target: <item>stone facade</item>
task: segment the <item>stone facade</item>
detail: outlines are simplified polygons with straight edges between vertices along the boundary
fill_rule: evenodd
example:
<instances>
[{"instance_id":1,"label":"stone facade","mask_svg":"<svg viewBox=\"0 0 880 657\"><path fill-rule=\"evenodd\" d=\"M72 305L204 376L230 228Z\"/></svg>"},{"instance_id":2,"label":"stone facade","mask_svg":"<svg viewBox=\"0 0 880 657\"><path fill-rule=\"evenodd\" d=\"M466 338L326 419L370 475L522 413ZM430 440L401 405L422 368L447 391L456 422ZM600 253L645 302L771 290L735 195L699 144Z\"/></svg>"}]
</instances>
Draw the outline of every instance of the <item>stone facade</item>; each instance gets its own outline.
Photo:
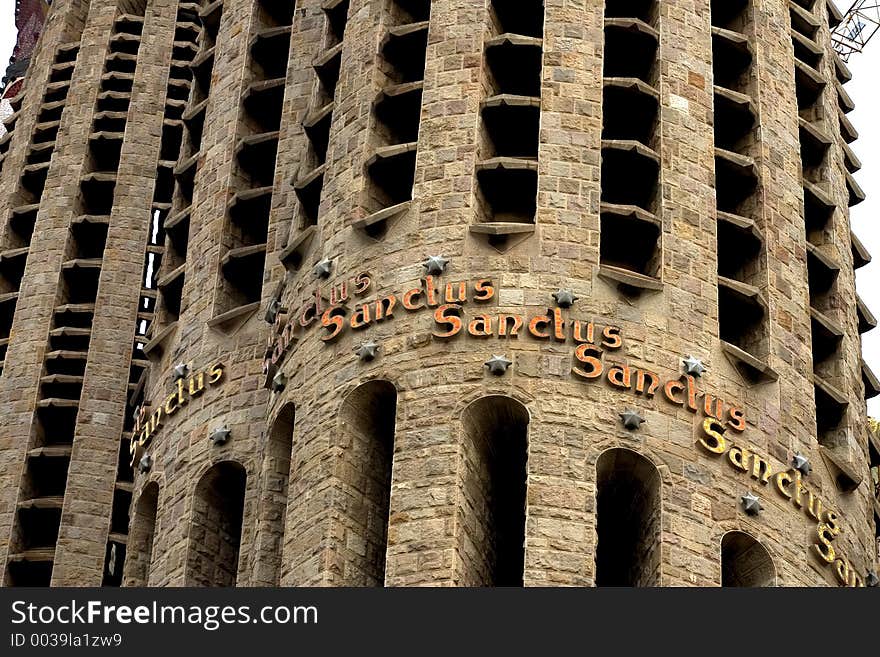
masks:
<instances>
[{"instance_id":1,"label":"stone facade","mask_svg":"<svg viewBox=\"0 0 880 657\"><path fill-rule=\"evenodd\" d=\"M848 206L858 201L845 68L831 49L830 31L839 17L826 0L586 2L582 0L341 0L177 2L173 0L55 0L32 63L0 174L0 354L0 547L5 585L296 586L862 585L877 568L880 509L869 468L880 465L880 439L868 429L865 401L880 385L861 360L859 335L876 323L856 295L854 270L869 258L849 229ZM84 254L84 225L107 227L100 249ZM88 267L98 272L93 299L74 298L89 282ZM57 72L71 70L59 106Z\"/></svg>"}]
</instances>

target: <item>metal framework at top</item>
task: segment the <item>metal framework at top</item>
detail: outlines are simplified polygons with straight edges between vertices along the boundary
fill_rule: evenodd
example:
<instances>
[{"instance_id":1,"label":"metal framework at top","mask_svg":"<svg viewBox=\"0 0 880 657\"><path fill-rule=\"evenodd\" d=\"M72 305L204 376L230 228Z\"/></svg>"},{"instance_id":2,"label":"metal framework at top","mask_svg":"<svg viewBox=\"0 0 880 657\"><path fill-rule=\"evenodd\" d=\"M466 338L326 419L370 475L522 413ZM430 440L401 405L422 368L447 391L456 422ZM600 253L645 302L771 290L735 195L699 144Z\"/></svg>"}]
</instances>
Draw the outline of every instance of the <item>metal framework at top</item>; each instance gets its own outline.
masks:
<instances>
[{"instance_id":1,"label":"metal framework at top","mask_svg":"<svg viewBox=\"0 0 880 657\"><path fill-rule=\"evenodd\" d=\"M844 61L849 61L850 56L855 53L861 53L871 39L880 29L880 2L876 0L855 0L842 21L832 32L833 47Z\"/></svg>"}]
</instances>

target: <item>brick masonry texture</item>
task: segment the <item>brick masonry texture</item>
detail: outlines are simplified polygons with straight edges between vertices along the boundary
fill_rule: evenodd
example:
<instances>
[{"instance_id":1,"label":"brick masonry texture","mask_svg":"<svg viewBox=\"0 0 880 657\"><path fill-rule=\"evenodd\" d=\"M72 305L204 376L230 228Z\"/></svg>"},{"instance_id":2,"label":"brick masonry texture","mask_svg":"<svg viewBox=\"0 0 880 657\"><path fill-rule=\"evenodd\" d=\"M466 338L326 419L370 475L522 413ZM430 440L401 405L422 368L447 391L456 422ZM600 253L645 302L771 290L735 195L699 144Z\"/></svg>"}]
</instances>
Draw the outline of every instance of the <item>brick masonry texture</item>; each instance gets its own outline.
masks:
<instances>
[{"instance_id":1,"label":"brick masonry texture","mask_svg":"<svg viewBox=\"0 0 880 657\"><path fill-rule=\"evenodd\" d=\"M230 255L259 220L257 209L240 225L228 210L236 193L257 186L238 157L240 138L261 132L245 104L252 81L265 79L251 45L271 28L276 48L286 22L256 0L210 2L55 0L30 66L18 117L0 173L0 253L13 249L13 210L24 202L17 191L58 44L80 43L20 287L0 381L0 550L4 586L23 582L29 572L50 573L50 585L461 586L501 583L509 571L525 586L591 586L597 582L599 483L610 475L602 455L613 449L634 451L651 463L659 496L644 493L632 508L649 509L637 544L646 566L633 582L666 586L716 586L722 584L722 540L729 531L746 532L768 551L780 586L837 586L834 569L816 557L817 523L790 501L701 447L703 413L574 375L576 344L527 336L437 339L433 311L395 308L393 316L326 342L319 317L266 373L263 363L276 330L265 318L274 305L291 324L319 286L328 306L331 287L367 272L373 284L364 301L420 287L429 255L449 259L440 284L490 279L497 293L487 304L464 303L465 326L477 313L539 316L556 306L552 292L571 289L578 300L563 316L621 329L622 348L604 353L605 367L624 362L674 380L691 354L707 365L698 388L744 410L748 428L724 435L770 460L774 473L787 470L795 453L808 456L813 469L805 484L842 518L834 547L860 579L877 568L879 506L869 474L880 445L867 423L844 151L826 0L810 6L822 55L815 69L825 82L809 121L830 138L820 175L822 190L836 207L818 246L807 242L795 54L790 41L794 1L749 1L752 66L748 87L758 120L748 146L759 183L754 221L763 243L750 282L765 300L763 353L752 354L769 376L750 378L720 338L713 37L710 0L656 0L658 118L652 144L660 162L655 210L659 226L659 267L652 286L623 289L602 262L603 58L606 52L605 3L592 0L543 0L535 223L500 243L474 227L484 215L477 169L487 157L482 105L492 84L484 56L494 14L491 1L300 0L291 15L288 56L267 229L251 243L265 246L265 264L241 265L263 280L257 301L232 293ZM21 510L39 504L28 489L30 452L44 446L36 415L70 229L89 156L89 138L113 27L119 15L136 13L144 17L68 468L63 478L58 536L45 545L30 544ZM164 288L148 335L150 368L141 393L148 417L176 397L175 365L189 365L184 384L220 365L224 376L165 416L146 447L151 463L123 482L118 449L129 450L132 387L128 383L150 234L169 79L181 10L213 21L213 66L193 185L179 314L171 316ZM378 210L370 162L380 147L376 99L395 77L386 38L422 5L431 7L426 43L406 43L425 59L411 200L376 230L366 230ZM316 63L335 47L341 47L316 226L304 218L296 183L314 168L314 129L303 124L323 103ZM816 248L838 267L832 302L820 309L841 331L833 363L814 377L808 252ZM831 439L817 431L817 375L844 396L843 416ZM525 524L519 566L502 559L505 532ZM131 492L129 531L120 533L113 500L120 488ZM497 353L513 362L503 376L494 376L483 363ZM752 490L762 499L760 515L745 514L739 498ZM634 408L646 420L637 431L625 429L618 414ZM328 15L345 19L341 46L328 34ZM368 340L380 345L376 359L360 360L355 350ZM316 277L312 268L326 258L333 262L329 278ZM350 282L346 323L360 301ZM230 430L226 443L208 439L220 427Z\"/></svg>"}]
</instances>

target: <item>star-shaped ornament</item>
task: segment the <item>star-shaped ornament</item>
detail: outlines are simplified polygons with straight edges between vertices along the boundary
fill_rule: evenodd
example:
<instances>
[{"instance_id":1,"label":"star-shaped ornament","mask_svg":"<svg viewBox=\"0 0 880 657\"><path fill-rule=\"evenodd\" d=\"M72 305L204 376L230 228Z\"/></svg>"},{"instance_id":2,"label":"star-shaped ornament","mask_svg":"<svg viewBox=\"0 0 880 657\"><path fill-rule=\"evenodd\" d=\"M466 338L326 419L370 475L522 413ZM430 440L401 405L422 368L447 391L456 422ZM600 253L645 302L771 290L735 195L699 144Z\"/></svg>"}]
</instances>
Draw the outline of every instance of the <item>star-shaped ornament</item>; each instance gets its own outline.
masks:
<instances>
[{"instance_id":1,"label":"star-shaped ornament","mask_svg":"<svg viewBox=\"0 0 880 657\"><path fill-rule=\"evenodd\" d=\"M629 409L619 414L619 416L624 426L628 430L636 430L640 428L641 425L647 421L643 418L635 411Z\"/></svg>"},{"instance_id":2,"label":"star-shaped ornament","mask_svg":"<svg viewBox=\"0 0 880 657\"><path fill-rule=\"evenodd\" d=\"M434 275L439 275L444 273L449 262L449 260L440 256L429 256L426 261L422 263L423 266L426 270L427 274Z\"/></svg>"},{"instance_id":3,"label":"star-shaped ornament","mask_svg":"<svg viewBox=\"0 0 880 657\"><path fill-rule=\"evenodd\" d=\"M325 258L316 264L312 271L314 276L321 279L326 279L331 275L333 266L333 261L327 258Z\"/></svg>"},{"instance_id":4,"label":"star-shaped ornament","mask_svg":"<svg viewBox=\"0 0 880 657\"><path fill-rule=\"evenodd\" d=\"M700 359L689 355L687 358L683 359L684 367L686 374L698 377L700 377L707 369Z\"/></svg>"},{"instance_id":5,"label":"star-shaped ornament","mask_svg":"<svg viewBox=\"0 0 880 657\"><path fill-rule=\"evenodd\" d=\"M372 361L378 356L379 345L371 340L360 345L355 351L359 360L367 362Z\"/></svg>"},{"instance_id":6,"label":"star-shaped ornament","mask_svg":"<svg viewBox=\"0 0 880 657\"><path fill-rule=\"evenodd\" d=\"M512 364L512 361L501 355L493 355L489 360L484 363L484 366L488 368L491 374L498 376L505 374L508 369Z\"/></svg>"},{"instance_id":7,"label":"star-shaped ornament","mask_svg":"<svg viewBox=\"0 0 880 657\"><path fill-rule=\"evenodd\" d=\"M231 431L225 426L213 430L208 438L216 445L222 445L226 443L230 439Z\"/></svg>"},{"instance_id":8,"label":"star-shaped ornament","mask_svg":"<svg viewBox=\"0 0 880 657\"><path fill-rule=\"evenodd\" d=\"M288 379L284 373L279 371L272 379L270 388L274 392L279 392L283 391L286 387Z\"/></svg>"},{"instance_id":9,"label":"star-shaped ornament","mask_svg":"<svg viewBox=\"0 0 880 657\"><path fill-rule=\"evenodd\" d=\"M812 468L808 458L799 453L792 458L792 467L801 472L804 476L808 476L811 474Z\"/></svg>"},{"instance_id":10,"label":"star-shaped ornament","mask_svg":"<svg viewBox=\"0 0 880 657\"><path fill-rule=\"evenodd\" d=\"M760 498L749 492L749 493L741 497L742 506L746 514L754 516L759 514L762 509Z\"/></svg>"},{"instance_id":11,"label":"star-shaped ornament","mask_svg":"<svg viewBox=\"0 0 880 657\"><path fill-rule=\"evenodd\" d=\"M175 365L173 369L173 382L184 379L189 375L190 371L189 365L185 363L180 363Z\"/></svg>"},{"instance_id":12,"label":"star-shaped ornament","mask_svg":"<svg viewBox=\"0 0 880 657\"><path fill-rule=\"evenodd\" d=\"M282 307L280 301L277 299L272 299L269 304L265 316L265 321L269 324L274 324L280 311Z\"/></svg>"},{"instance_id":13,"label":"star-shaped ornament","mask_svg":"<svg viewBox=\"0 0 880 657\"><path fill-rule=\"evenodd\" d=\"M578 299L571 290L564 289L560 289L552 295L559 307L564 308L571 308Z\"/></svg>"},{"instance_id":14,"label":"star-shaped ornament","mask_svg":"<svg viewBox=\"0 0 880 657\"><path fill-rule=\"evenodd\" d=\"M138 464L138 469L141 474L144 474L150 471L153 461L152 457L148 454L144 454L140 460Z\"/></svg>"}]
</instances>

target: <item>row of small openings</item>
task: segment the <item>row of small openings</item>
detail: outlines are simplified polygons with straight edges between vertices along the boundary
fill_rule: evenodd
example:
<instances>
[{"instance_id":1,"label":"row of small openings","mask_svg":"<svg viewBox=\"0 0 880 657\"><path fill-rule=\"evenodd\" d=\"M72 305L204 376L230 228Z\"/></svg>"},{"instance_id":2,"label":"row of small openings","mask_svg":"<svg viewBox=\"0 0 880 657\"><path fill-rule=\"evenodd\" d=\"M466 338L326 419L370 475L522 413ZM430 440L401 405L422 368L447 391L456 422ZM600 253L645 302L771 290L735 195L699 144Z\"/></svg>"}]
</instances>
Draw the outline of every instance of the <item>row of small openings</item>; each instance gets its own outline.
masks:
<instances>
[{"instance_id":1,"label":"row of small openings","mask_svg":"<svg viewBox=\"0 0 880 657\"><path fill-rule=\"evenodd\" d=\"M3 119L2 124L4 128L4 134L0 136L0 171L1 173L14 135L15 127L20 116L20 112L24 94L23 89L15 96L8 100L13 113Z\"/></svg>"},{"instance_id":2,"label":"row of small openings","mask_svg":"<svg viewBox=\"0 0 880 657\"><path fill-rule=\"evenodd\" d=\"M763 381L775 378L765 363L769 354L769 340L766 303L761 288L766 276L765 255L761 218L758 174L754 157L760 151L757 139L758 123L755 96L753 7L748 0L713 0L711 7L713 66L714 126L719 320L719 332L723 347L743 376L752 381Z\"/></svg>"},{"instance_id":3,"label":"row of small openings","mask_svg":"<svg viewBox=\"0 0 880 657\"><path fill-rule=\"evenodd\" d=\"M158 345L180 315L196 172L201 153L201 145L215 59L216 40L223 9L221 1L206 4L192 20L192 24L200 27L194 37L198 39L198 50L188 65L192 75L192 84L187 101L181 101L182 144L177 143L177 153L169 153L176 158L173 193L167 203L158 204L154 207L157 224L155 235L156 245L165 245L160 267L157 262L151 269L155 274L155 286L161 296L156 312L150 344Z\"/></svg>"},{"instance_id":4,"label":"row of small openings","mask_svg":"<svg viewBox=\"0 0 880 657\"><path fill-rule=\"evenodd\" d=\"M825 50L817 42L823 20L814 14L814 3L790 3L791 31L794 58L804 196L804 221L806 240L817 436L820 444L831 447L847 442L845 431L848 400L836 384L847 377L841 353L844 329L837 319L840 264L826 252L827 245L832 244L837 206L827 187L830 148L833 141L827 131L830 119L838 114L843 115L837 107L831 112L824 100L827 81L822 72Z\"/></svg>"},{"instance_id":5,"label":"row of small openings","mask_svg":"<svg viewBox=\"0 0 880 657\"><path fill-rule=\"evenodd\" d=\"M140 46L143 18L136 15L120 14L115 21L99 90L93 124L89 137L89 147L85 170L80 183L80 211L83 216L108 217L113 205L118 169L134 78L131 62L135 61Z\"/></svg>"},{"instance_id":6,"label":"row of small openings","mask_svg":"<svg viewBox=\"0 0 880 657\"><path fill-rule=\"evenodd\" d=\"M196 54L196 45L201 29L198 4L184 2L178 5L172 49L172 55L165 101L158 167L149 219L149 232L142 275L128 383L125 424L132 424L135 405L132 398L143 394L149 369L143 366L146 359L144 349L154 321L157 298L156 274L162 263L165 237L164 220L172 201L175 167L179 157L183 138L183 124L181 116L185 102L192 80L190 65ZM133 471L127 457L124 437L121 441L112 509L111 526L105 558L103 586L119 586L122 580L128 529L128 509L133 478Z\"/></svg>"},{"instance_id":7,"label":"row of small openings","mask_svg":"<svg viewBox=\"0 0 880 657\"><path fill-rule=\"evenodd\" d=\"M137 55L143 24L142 16L122 13L115 18L98 97L95 119L90 135L86 171L80 180L80 213L71 223L47 351L37 407L34 416L35 432L33 450L47 448L68 453L73 441L91 335L95 307L123 134L134 73L119 71L120 53ZM57 479L52 483L61 494L45 500L20 498L17 516L19 542L26 553L36 549L36 560L23 559L20 564L34 564L29 576L19 572L18 581L25 581L32 574L36 584L48 585L58 533L65 485ZM57 121L48 130L38 123L34 135L34 142L54 141L58 128ZM115 130L96 130L97 121L107 119L107 112L122 113L121 124L117 115ZM25 483L39 476L29 457L23 477Z\"/></svg>"},{"instance_id":8,"label":"row of small openings","mask_svg":"<svg viewBox=\"0 0 880 657\"><path fill-rule=\"evenodd\" d=\"M493 0L489 6L489 35L485 42L483 74L484 97L481 103L481 116L476 171L476 221L471 227L471 233L485 237L494 248L504 249L514 241L533 232L536 219L538 186L539 131L541 110L543 43L545 12L543 0L526 0L516 3Z\"/></svg>"},{"instance_id":9,"label":"row of small openings","mask_svg":"<svg viewBox=\"0 0 880 657\"><path fill-rule=\"evenodd\" d=\"M657 215L660 172L659 140L658 45L659 2L655 0L608 0L604 16L605 48L603 62L603 108L600 227L600 273L624 292L633 293L659 289L661 258L661 224Z\"/></svg>"},{"instance_id":10,"label":"row of small openings","mask_svg":"<svg viewBox=\"0 0 880 657\"><path fill-rule=\"evenodd\" d=\"M16 511L17 540L9 554L7 586L47 586L50 582L70 459L76 410L78 379L65 377L62 368L53 371L47 368L41 381L41 396L36 411L37 434L30 446L20 486L19 501ZM15 250L0 253L0 374L5 356L14 307L9 285L13 285L17 296L43 190L38 195L20 188L16 204L11 215L5 242ZM79 42L68 42L57 47L27 155L27 165L50 162L55 142L79 50ZM50 333L50 353L59 360L64 347L76 346L78 337L70 336L70 344L56 325ZM20 109L20 97L13 107L17 113ZM69 259L64 267L71 268Z\"/></svg>"},{"instance_id":11,"label":"row of small openings","mask_svg":"<svg viewBox=\"0 0 880 657\"><path fill-rule=\"evenodd\" d=\"M385 232L389 219L404 212L412 199L431 7L429 0L384 0L384 17L385 31L379 46L378 71L380 92L374 103L372 117L370 143L371 153L365 165L366 181L362 205L367 217L358 224L376 238Z\"/></svg>"},{"instance_id":12,"label":"row of small openings","mask_svg":"<svg viewBox=\"0 0 880 657\"><path fill-rule=\"evenodd\" d=\"M296 212L292 239L282 255L284 263L297 269L302 263L304 254L318 221L320 204L323 191L330 132L335 106L335 95L340 73L343 44L350 6L350 0L337 0L321 5L324 12L324 46L322 52L314 61L315 85L307 112L302 122L303 131L307 139L307 150L293 185L299 203Z\"/></svg>"},{"instance_id":13,"label":"row of small openings","mask_svg":"<svg viewBox=\"0 0 880 657\"><path fill-rule=\"evenodd\" d=\"M71 224L61 274L57 306L54 311L34 419L34 434L23 475L17 513L17 537L15 567L10 566L11 579L19 585L48 585L57 538L69 464L87 359L104 248L107 235L107 223L89 218L78 218Z\"/></svg>"},{"instance_id":14,"label":"row of small openings","mask_svg":"<svg viewBox=\"0 0 880 657\"><path fill-rule=\"evenodd\" d=\"M464 497L461 523L477 557L463 560L462 577L472 586L523 586L527 569L525 542L528 495L527 489L529 413L523 405L509 397L496 395L476 400L461 413L461 426L468 458L460 472ZM364 383L349 394L338 413L347 443L353 446L342 453L345 468L365 474L359 487L341 491L364 502L337 508L346 527L361 537L358 550L341 539L337 551L338 562L343 563L346 586L383 586L386 581L387 530L393 469L397 396L393 384L379 380ZM661 577L660 533L662 528L661 477L655 464L633 450L617 448L605 451L596 462L596 542L594 580L596 586L656 587ZM225 461L210 468L195 486L193 526L200 529L203 541L191 543L185 579L188 586L235 586L239 581L239 557L243 527L243 506L249 483L244 468L236 461ZM272 528L275 545L284 544L286 505L292 502L287 485L296 430L295 409L286 405L269 432L267 466L278 487L265 497L266 511L264 529ZM769 553L752 536L736 530L725 534L721 542L721 586L775 586L777 573ZM151 555L156 527L158 489L149 483L138 503L132 532L132 555L138 554L138 562L128 575L128 585L145 586L150 581ZM282 559L269 551L262 564L267 582L278 586Z\"/></svg>"},{"instance_id":15,"label":"row of small openings","mask_svg":"<svg viewBox=\"0 0 880 657\"><path fill-rule=\"evenodd\" d=\"M5 246L0 251L0 376L3 371L13 318L32 238L37 213L43 194L50 161L55 148L56 125L53 129L55 133L50 141L37 142L32 140L27 151L26 166L13 201L15 206L6 235L1 237ZM59 100L46 101L45 95L39 111L37 122L38 126L44 126L48 123L60 122L62 112L66 103L66 97L79 49L79 43L67 43L57 48L49 76L49 85L63 84L63 95ZM13 104L14 114L5 121L8 130L13 130L21 110L21 97ZM0 150L7 147L12 133L8 133L0 143Z\"/></svg>"},{"instance_id":16,"label":"row of small openings","mask_svg":"<svg viewBox=\"0 0 880 657\"><path fill-rule=\"evenodd\" d=\"M841 133L844 138L843 149L844 174L848 188L850 205L854 205L862 201L865 197L852 175L862 168L861 163L849 145L849 137L856 137L855 130L845 115L855 109L855 105L843 86L853 78L850 70L838 54L832 52L839 112L838 116L841 123ZM851 249L854 270L870 264L871 258L870 254L855 234L851 233ZM880 394L880 381L867 365L862 361L862 376L865 398L870 399ZM829 27L833 30L842 20L842 16L835 6L833 2L827 2L829 17ZM860 318L859 327L864 325Z\"/></svg>"},{"instance_id":17,"label":"row of small openings","mask_svg":"<svg viewBox=\"0 0 880 657\"><path fill-rule=\"evenodd\" d=\"M256 5L248 59L249 81L243 94L235 156L237 165L234 170L233 195L230 203L222 242L225 249L221 262L221 288L213 327L219 327L246 315L259 304L262 290L278 143L286 81L286 75L295 6L293 2L273 2L269 0L259 0Z\"/></svg>"},{"instance_id":18,"label":"row of small openings","mask_svg":"<svg viewBox=\"0 0 880 657\"><path fill-rule=\"evenodd\" d=\"M65 104L79 49L78 41L60 45L56 50L54 61L50 69L43 100L41 104L37 121L40 131L48 139L38 142L33 139L26 154L26 165L35 165L48 164L54 149L54 141L60 120ZM0 140L0 172L11 142L14 130L20 116L22 98L21 94L10 102L14 113L4 119L3 123L6 133Z\"/></svg>"}]
</instances>

